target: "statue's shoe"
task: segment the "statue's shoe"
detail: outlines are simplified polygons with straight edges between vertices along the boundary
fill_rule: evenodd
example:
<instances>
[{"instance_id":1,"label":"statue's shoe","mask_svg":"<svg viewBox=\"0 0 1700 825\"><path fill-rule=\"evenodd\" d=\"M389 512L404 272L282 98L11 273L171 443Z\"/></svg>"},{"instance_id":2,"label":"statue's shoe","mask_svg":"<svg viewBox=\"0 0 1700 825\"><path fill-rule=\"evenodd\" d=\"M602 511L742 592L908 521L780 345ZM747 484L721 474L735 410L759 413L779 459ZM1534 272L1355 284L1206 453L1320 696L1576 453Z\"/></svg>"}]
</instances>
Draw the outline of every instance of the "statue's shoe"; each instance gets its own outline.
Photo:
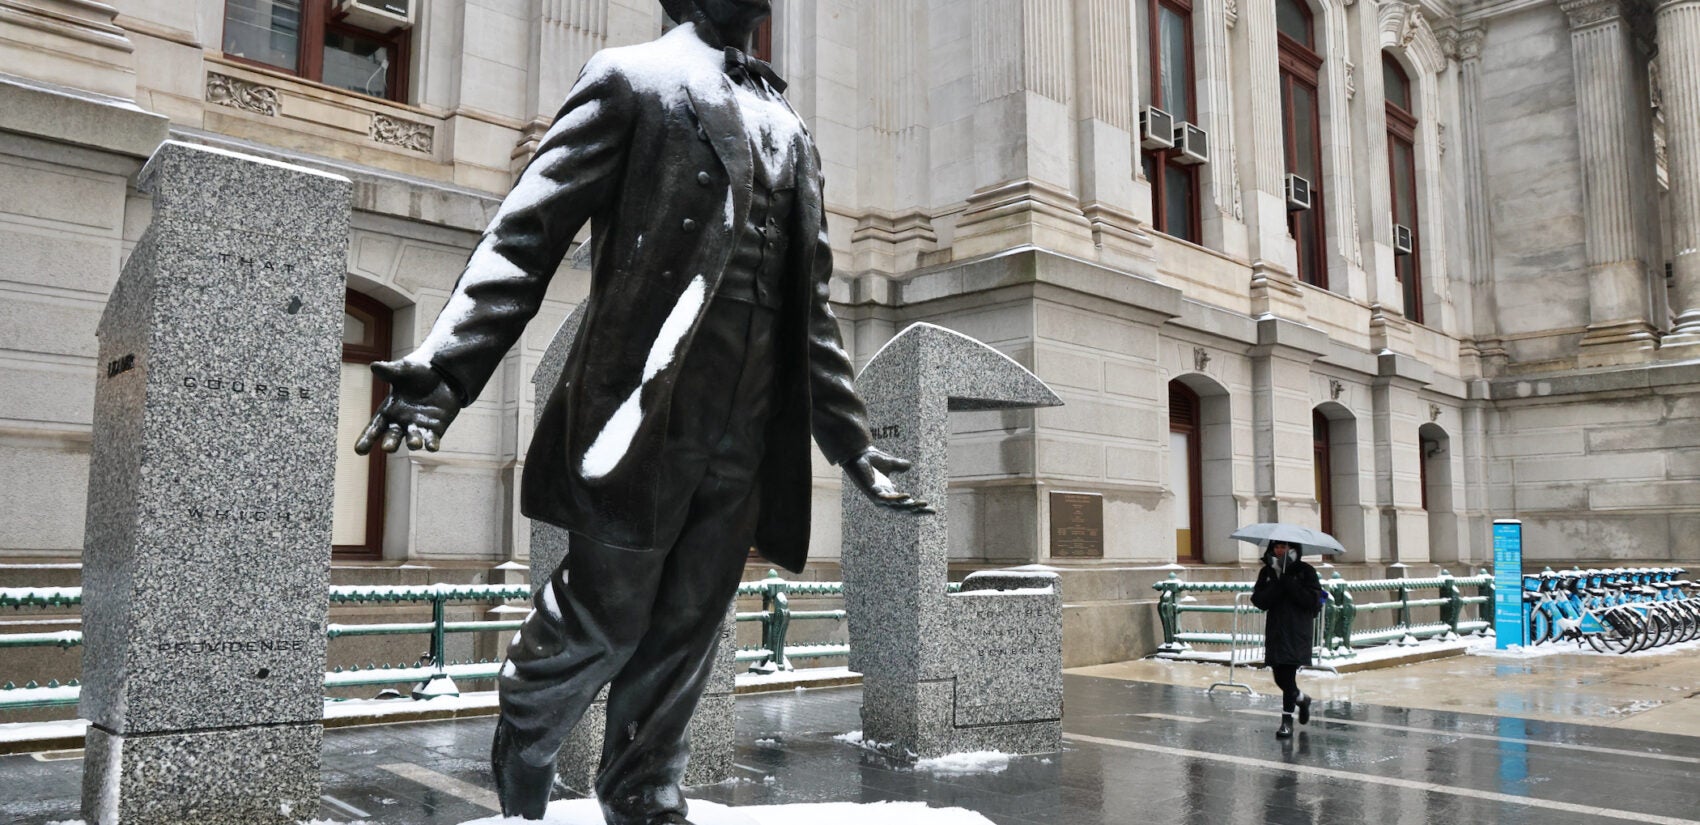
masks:
<instances>
[{"instance_id":1,"label":"statue's shoe","mask_svg":"<svg viewBox=\"0 0 1700 825\"><path fill-rule=\"evenodd\" d=\"M540 820L544 818L553 787L555 771L553 765L535 766L526 763L520 756L513 729L506 719L501 719L498 724L492 747L491 764L496 783L498 798L503 816L518 816L528 820Z\"/></svg>"}]
</instances>

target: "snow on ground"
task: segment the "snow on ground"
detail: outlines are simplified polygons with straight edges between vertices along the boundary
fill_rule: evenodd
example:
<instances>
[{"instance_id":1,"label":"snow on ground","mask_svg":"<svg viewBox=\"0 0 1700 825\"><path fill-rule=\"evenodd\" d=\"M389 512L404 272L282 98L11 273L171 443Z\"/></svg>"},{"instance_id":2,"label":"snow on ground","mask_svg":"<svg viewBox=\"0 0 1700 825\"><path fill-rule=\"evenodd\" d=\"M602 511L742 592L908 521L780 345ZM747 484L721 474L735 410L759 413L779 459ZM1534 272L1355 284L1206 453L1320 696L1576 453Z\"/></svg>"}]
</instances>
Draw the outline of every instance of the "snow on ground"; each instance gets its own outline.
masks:
<instances>
[{"instance_id":1,"label":"snow on ground","mask_svg":"<svg viewBox=\"0 0 1700 825\"><path fill-rule=\"evenodd\" d=\"M690 820L698 825L868 825L875 822L884 825L991 825L991 821L976 813L958 808L931 808L920 802L887 802L866 804L844 803L826 803L732 808L705 801L690 801ZM594 800L564 800L551 803L542 825L603 825L602 813ZM525 820L495 816L465 822L461 825L517 825Z\"/></svg>"},{"instance_id":2,"label":"snow on ground","mask_svg":"<svg viewBox=\"0 0 1700 825\"><path fill-rule=\"evenodd\" d=\"M1000 773L1008 769L1010 755L997 751L981 751L975 752L951 754L940 757L918 761L915 766L917 770L946 775L989 774Z\"/></svg>"},{"instance_id":3,"label":"snow on ground","mask_svg":"<svg viewBox=\"0 0 1700 825\"><path fill-rule=\"evenodd\" d=\"M324 719L335 719L357 717L375 717L444 710L494 709L498 704L498 694L494 691L464 693L458 696L443 695L423 700L413 700L408 698L388 699L361 699L324 702Z\"/></svg>"},{"instance_id":4,"label":"snow on ground","mask_svg":"<svg viewBox=\"0 0 1700 825\"><path fill-rule=\"evenodd\" d=\"M736 686L742 687L758 685L763 686L786 685L795 684L806 687L809 682L831 679L839 679L862 676L861 674L850 670L846 667L798 669L790 672L777 672L769 674L762 674L742 672L735 676Z\"/></svg>"},{"instance_id":5,"label":"snow on ground","mask_svg":"<svg viewBox=\"0 0 1700 825\"><path fill-rule=\"evenodd\" d=\"M974 774L1000 773L1008 769L1011 755L996 751L979 751L950 754L934 758L918 760L913 766L915 770L950 776ZM862 731L858 730L834 736L834 740L876 752L889 753L891 744L866 740ZM908 755L913 758L913 752Z\"/></svg>"},{"instance_id":6,"label":"snow on ground","mask_svg":"<svg viewBox=\"0 0 1700 825\"><path fill-rule=\"evenodd\" d=\"M1392 660L1447 650L1460 650L1471 653L1484 649L1491 649L1494 638L1486 636L1468 636L1446 642L1437 638L1419 641L1413 645L1402 645L1397 642L1356 649L1356 655L1349 658L1330 659L1316 658L1316 670L1330 670L1341 665ZM1158 661L1227 665L1230 653L1227 649L1202 651L1193 649L1180 654L1159 653L1149 658ZM1236 666L1262 668L1261 653L1253 649L1242 648L1236 652Z\"/></svg>"},{"instance_id":7,"label":"snow on ground","mask_svg":"<svg viewBox=\"0 0 1700 825\"><path fill-rule=\"evenodd\" d=\"M80 737L84 735L88 723L83 719L48 722L31 722L0 724L0 742L17 742Z\"/></svg>"},{"instance_id":8,"label":"snow on ground","mask_svg":"<svg viewBox=\"0 0 1700 825\"><path fill-rule=\"evenodd\" d=\"M1496 649L1490 645L1470 650L1470 655L1475 655L1513 659L1531 659L1557 655L1585 655L1632 658L1657 656L1678 652L1690 652L1700 650L1700 638L1693 641L1656 647L1624 654L1597 651L1585 643L1579 644L1573 641L1550 642L1526 647L1513 645L1503 650Z\"/></svg>"}]
</instances>

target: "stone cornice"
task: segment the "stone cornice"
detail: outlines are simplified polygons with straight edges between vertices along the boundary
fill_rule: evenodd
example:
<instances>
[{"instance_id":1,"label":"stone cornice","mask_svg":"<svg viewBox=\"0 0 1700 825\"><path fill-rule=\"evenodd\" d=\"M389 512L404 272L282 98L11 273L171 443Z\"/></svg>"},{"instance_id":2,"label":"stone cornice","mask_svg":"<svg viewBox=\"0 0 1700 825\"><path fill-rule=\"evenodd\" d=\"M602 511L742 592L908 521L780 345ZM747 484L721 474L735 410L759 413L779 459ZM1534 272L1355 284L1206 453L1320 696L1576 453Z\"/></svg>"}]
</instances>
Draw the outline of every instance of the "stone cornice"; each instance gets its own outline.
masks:
<instances>
[{"instance_id":1,"label":"stone cornice","mask_svg":"<svg viewBox=\"0 0 1700 825\"><path fill-rule=\"evenodd\" d=\"M1383 0L1378 9L1380 36L1382 48L1396 48L1404 51L1425 70L1431 72L1445 71L1447 51L1428 22L1421 3Z\"/></svg>"},{"instance_id":2,"label":"stone cornice","mask_svg":"<svg viewBox=\"0 0 1700 825\"><path fill-rule=\"evenodd\" d=\"M1579 29L1619 19L1627 19L1631 12L1630 4L1625 0L1563 0L1557 4L1567 17L1572 28Z\"/></svg>"},{"instance_id":3,"label":"stone cornice","mask_svg":"<svg viewBox=\"0 0 1700 825\"><path fill-rule=\"evenodd\" d=\"M1628 26L1634 38L1637 48L1647 55L1654 54L1656 31L1652 0L1561 0L1558 5L1566 13L1573 31L1578 31L1619 21Z\"/></svg>"}]
</instances>

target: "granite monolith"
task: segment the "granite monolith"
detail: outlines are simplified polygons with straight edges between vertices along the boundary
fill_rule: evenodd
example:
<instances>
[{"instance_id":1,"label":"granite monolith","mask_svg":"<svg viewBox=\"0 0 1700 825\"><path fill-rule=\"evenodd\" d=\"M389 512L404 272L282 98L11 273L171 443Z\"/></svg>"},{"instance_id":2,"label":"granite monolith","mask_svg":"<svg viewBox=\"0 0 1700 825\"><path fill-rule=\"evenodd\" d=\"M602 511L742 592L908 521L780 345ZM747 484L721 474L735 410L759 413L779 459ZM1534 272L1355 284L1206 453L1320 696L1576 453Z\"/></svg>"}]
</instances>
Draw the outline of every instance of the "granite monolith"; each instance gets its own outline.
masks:
<instances>
[{"instance_id":1,"label":"granite monolith","mask_svg":"<svg viewBox=\"0 0 1700 825\"><path fill-rule=\"evenodd\" d=\"M80 712L88 721L82 812L92 824L289 823L314 818L318 810L335 439L351 185L344 177L200 146L167 141L140 172L138 188L152 197L150 224L126 263L101 320L84 556L84 682Z\"/></svg>"},{"instance_id":2,"label":"granite monolith","mask_svg":"<svg viewBox=\"0 0 1700 825\"><path fill-rule=\"evenodd\" d=\"M929 324L914 324L876 353L856 381L867 407L876 445L915 464L899 481L937 512L902 519L875 505L848 483L843 491L843 574L851 644L850 668L863 674L863 742L900 759L927 759L951 753L994 750L1009 753L1049 752L1061 749L1061 593L1055 573L1024 570L989 571L968 575L959 593L948 593L948 489L949 412L1059 406L1061 400L1036 376L1000 352L967 336Z\"/></svg>"}]
</instances>

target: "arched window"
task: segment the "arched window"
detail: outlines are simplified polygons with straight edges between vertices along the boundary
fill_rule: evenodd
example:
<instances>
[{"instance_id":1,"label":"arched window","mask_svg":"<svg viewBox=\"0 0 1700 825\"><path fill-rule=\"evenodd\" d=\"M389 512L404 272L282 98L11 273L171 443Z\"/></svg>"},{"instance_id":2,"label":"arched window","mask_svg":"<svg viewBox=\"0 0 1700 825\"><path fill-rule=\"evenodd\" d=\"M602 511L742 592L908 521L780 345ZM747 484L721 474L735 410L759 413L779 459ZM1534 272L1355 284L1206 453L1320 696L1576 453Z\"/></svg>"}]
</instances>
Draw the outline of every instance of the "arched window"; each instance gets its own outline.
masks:
<instances>
[{"instance_id":1,"label":"arched window","mask_svg":"<svg viewBox=\"0 0 1700 825\"><path fill-rule=\"evenodd\" d=\"M1200 397L1192 390L1177 380L1169 383L1171 481L1175 497L1174 515L1177 561L1203 562L1203 512L1201 447L1203 435Z\"/></svg>"},{"instance_id":2,"label":"arched window","mask_svg":"<svg viewBox=\"0 0 1700 825\"><path fill-rule=\"evenodd\" d=\"M1393 56L1383 52L1383 65L1392 203L1391 208L1396 254L1396 275L1400 283L1405 317L1420 324L1423 319L1420 258L1421 254L1415 157L1415 138L1418 121L1414 113L1413 86L1406 72Z\"/></svg>"},{"instance_id":3,"label":"arched window","mask_svg":"<svg viewBox=\"0 0 1700 825\"><path fill-rule=\"evenodd\" d=\"M1289 198L1289 230L1297 243L1299 279L1320 287L1328 288L1322 152L1321 148L1319 75L1323 60L1318 52L1312 15L1304 0L1276 0L1280 76L1287 173L1301 179L1309 194L1309 208L1300 208L1299 198Z\"/></svg>"},{"instance_id":4,"label":"arched window","mask_svg":"<svg viewBox=\"0 0 1700 825\"><path fill-rule=\"evenodd\" d=\"M379 301L349 290L346 295L339 404L333 509L333 555L338 558L375 559L382 557L385 463L383 451L375 449L366 457L357 456L352 449L354 444L387 392L388 386L374 377L369 364L390 357L391 331L391 310Z\"/></svg>"},{"instance_id":5,"label":"arched window","mask_svg":"<svg viewBox=\"0 0 1700 825\"><path fill-rule=\"evenodd\" d=\"M1148 87L1150 104L1169 113L1177 124L1197 121L1191 0L1146 0L1146 26L1149 63ZM1180 163L1177 149L1145 150L1142 158L1145 173L1152 187L1154 228L1163 233L1195 243L1202 242L1198 166Z\"/></svg>"}]
</instances>

